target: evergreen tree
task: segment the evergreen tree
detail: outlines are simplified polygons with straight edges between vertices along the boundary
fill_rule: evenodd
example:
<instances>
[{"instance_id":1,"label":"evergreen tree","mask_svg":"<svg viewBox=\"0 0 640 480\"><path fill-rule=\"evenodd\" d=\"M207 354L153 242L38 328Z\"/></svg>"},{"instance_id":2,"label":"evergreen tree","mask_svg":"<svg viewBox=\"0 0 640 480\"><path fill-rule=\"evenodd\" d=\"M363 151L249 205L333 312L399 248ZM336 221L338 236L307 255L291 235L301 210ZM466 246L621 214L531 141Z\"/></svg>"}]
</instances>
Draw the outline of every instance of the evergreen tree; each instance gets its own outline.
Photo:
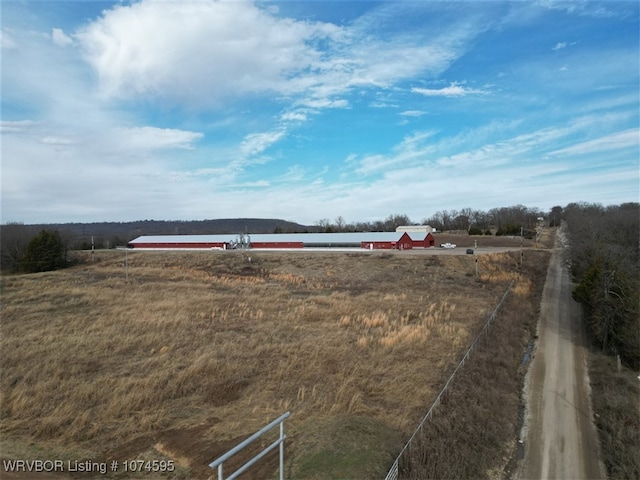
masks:
<instances>
[{"instance_id":1,"label":"evergreen tree","mask_svg":"<svg viewBox=\"0 0 640 480\"><path fill-rule=\"evenodd\" d=\"M54 230L48 231L43 229L38 235L29 242L26 253L22 261L24 270L29 273L47 271L62 268L66 265L66 249L58 231Z\"/></svg>"}]
</instances>

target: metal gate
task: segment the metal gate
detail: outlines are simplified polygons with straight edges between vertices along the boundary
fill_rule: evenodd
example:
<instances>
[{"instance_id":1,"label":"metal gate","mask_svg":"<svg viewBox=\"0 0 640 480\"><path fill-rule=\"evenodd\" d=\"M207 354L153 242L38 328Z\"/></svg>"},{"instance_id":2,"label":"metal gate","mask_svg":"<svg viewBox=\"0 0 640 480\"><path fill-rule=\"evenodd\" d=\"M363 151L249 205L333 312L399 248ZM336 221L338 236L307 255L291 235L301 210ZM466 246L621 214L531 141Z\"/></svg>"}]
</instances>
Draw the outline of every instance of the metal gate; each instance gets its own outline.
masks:
<instances>
[{"instance_id":1,"label":"metal gate","mask_svg":"<svg viewBox=\"0 0 640 480\"><path fill-rule=\"evenodd\" d=\"M257 454L237 470L225 479L228 480L233 480L244 472L276 447L280 446L279 457L279 479L283 480L284 470L284 441L286 437L284 433L284 420L290 416L290 412L286 412L275 420L260 430L214 461L209 464L209 468L217 468L218 472L218 480L225 480L223 469L223 463L231 457L240 451L267 432L279 424L280 430L279 438L270 445Z\"/></svg>"}]
</instances>

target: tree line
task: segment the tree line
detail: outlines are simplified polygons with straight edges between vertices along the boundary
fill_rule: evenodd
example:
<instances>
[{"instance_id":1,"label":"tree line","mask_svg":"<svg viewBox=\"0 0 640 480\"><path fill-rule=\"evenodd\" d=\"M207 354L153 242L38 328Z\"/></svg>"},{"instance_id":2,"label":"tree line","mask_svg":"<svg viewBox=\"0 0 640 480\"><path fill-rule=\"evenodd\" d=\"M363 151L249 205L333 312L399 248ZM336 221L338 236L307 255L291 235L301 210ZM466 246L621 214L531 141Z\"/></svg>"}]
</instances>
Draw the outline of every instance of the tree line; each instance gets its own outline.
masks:
<instances>
[{"instance_id":1,"label":"tree line","mask_svg":"<svg viewBox=\"0 0 640 480\"><path fill-rule=\"evenodd\" d=\"M67 262L67 252L75 250L108 249L126 245L132 239L141 235L153 235L239 233L249 232L254 233L271 233L278 230L282 232L318 231L317 227L310 227L279 219L232 218L195 221L168 221L144 220L133 222L111 222L26 225L20 222L11 222L0 226L0 269L6 272L28 272L35 271L43 265L48 265L50 269L59 268ZM59 242L62 260L51 263L35 261L34 256L38 251L43 252L43 245L30 249L29 244L37 237L36 243L46 243L44 237L51 244ZM54 235L56 240L52 241Z\"/></svg>"},{"instance_id":2,"label":"tree line","mask_svg":"<svg viewBox=\"0 0 640 480\"><path fill-rule=\"evenodd\" d=\"M54 270L68 266L68 241L56 230L42 230L37 233L22 224L11 224L2 227L2 240L0 252L0 264L3 271L33 273Z\"/></svg>"},{"instance_id":3,"label":"tree line","mask_svg":"<svg viewBox=\"0 0 640 480\"><path fill-rule=\"evenodd\" d=\"M320 220L315 224L323 232L386 231L394 231L398 226L411 225L428 225L439 231L463 231L473 235L493 234L500 235L518 235L533 236L540 218L546 218L549 226L556 226L560 224L562 207L555 207L549 212L544 212L537 208L531 208L521 205L497 208L486 211L469 208L465 208L458 210L441 210L417 223L413 221L405 214L391 214L386 219L369 222L363 222L347 223L341 215L333 222L327 219Z\"/></svg>"},{"instance_id":4,"label":"tree line","mask_svg":"<svg viewBox=\"0 0 640 480\"><path fill-rule=\"evenodd\" d=\"M471 234L524 235L529 237L533 234L538 218L545 216L539 209L518 205L510 207L496 208L486 212L469 208L458 210L442 210L418 223L413 221L405 214L391 214L383 220L347 223L341 215L333 221L323 219L309 226L278 219L264 219L242 218L195 221L163 221L147 220L132 222L77 223L42 225L24 225L18 221L0 226L0 266L3 271L15 272L59 268L67 263L67 252L71 250L81 250L109 248L126 245L128 241L139 235L238 233L267 233L395 231L397 226L427 224L441 231L454 230L465 231ZM52 250L45 256L56 257L54 262L36 260L39 251L42 256L48 247ZM559 215L553 216L553 209L549 216L551 225L560 221ZM37 244L29 246L33 240Z\"/></svg>"},{"instance_id":5,"label":"tree line","mask_svg":"<svg viewBox=\"0 0 640 480\"><path fill-rule=\"evenodd\" d=\"M395 231L398 226L410 225L414 225L407 215L401 214L393 214L388 216L385 220L378 220L370 222L362 222L347 223L342 216L338 216L333 223L328 219L322 219L316 222L315 226L317 231L325 233L356 232L384 232Z\"/></svg>"},{"instance_id":6,"label":"tree line","mask_svg":"<svg viewBox=\"0 0 640 480\"><path fill-rule=\"evenodd\" d=\"M574 299L583 305L588 336L598 348L609 354L618 354L625 363L635 369L640 368L640 203L628 203L605 207L599 204L583 203L572 203L563 209L562 217L566 222L569 244L571 273L577 285L573 293Z\"/></svg>"}]
</instances>

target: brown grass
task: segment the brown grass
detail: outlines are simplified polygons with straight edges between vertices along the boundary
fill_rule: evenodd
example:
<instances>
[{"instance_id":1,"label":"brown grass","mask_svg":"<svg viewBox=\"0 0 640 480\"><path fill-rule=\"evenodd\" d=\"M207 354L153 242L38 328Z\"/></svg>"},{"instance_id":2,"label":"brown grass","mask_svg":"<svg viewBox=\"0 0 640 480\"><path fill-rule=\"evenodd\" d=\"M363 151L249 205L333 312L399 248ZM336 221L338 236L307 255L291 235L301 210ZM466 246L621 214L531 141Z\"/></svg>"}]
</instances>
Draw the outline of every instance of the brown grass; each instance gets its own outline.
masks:
<instances>
[{"instance_id":1,"label":"brown grass","mask_svg":"<svg viewBox=\"0 0 640 480\"><path fill-rule=\"evenodd\" d=\"M494 272L490 278L514 275L516 282L487 335L482 338L467 364L459 371L435 414L424 426L421 434L417 435L411 449L400 461L401 478L419 479L430 478L512 478L511 471L514 467L516 458L516 441L521 424L521 393L526 366L522 359L527 346L535 334L540 302L548 260L548 254L538 252L527 255L522 269L528 273L528 279L505 271ZM505 257L493 263L508 262Z\"/></svg>"},{"instance_id":2,"label":"brown grass","mask_svg":"<svg viewBox=\"0 0 640 480\"><path fill-rule=\"evenodd\" d=\"M332 425L331 418L365 418L402 438L414 427L460 355L512 278L524 293L529 287L512 256L502 254L480 256L480 278L475 280L472 256L360 255L326 253L251 253L251 263L240 252L174 253L129 253L129 283L125 282L123 252L103 252L97 262L58 272L2 277L0 427L3 438L1 458L19 452L28 459L57 455L76 461L78 452L109 459L172 454L196 479L210 475L206 463L286 410L293 412L287 423L290 475L298 477L307 451L312 451L334 433L308 425ZM181 451L176 438L194 430L189 451ZM383 431L368 424L369 432ZM304 473L321 478L321 472Z\"/></svg>"}]
</instances>

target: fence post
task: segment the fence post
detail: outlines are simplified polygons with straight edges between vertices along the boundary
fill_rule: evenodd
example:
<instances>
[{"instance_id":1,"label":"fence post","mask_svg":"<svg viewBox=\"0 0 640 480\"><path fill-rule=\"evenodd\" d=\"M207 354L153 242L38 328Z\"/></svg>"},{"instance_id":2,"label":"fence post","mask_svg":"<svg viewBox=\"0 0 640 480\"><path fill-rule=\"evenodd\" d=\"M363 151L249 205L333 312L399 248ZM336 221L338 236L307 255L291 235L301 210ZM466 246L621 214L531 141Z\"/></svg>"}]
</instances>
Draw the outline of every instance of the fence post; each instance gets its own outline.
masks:
<instances>
[{"instance_id":1,"label":"fence post","mask_svg":"<svg viewBox=\"0 0 640 480\"><path fill-rule=\"evenodd\" d=\"M283 480L284 464L284 437L285 439L284 432L284 421L280 422L280 438L279 453L280 473L280 477L279 475L280 480Z\"/></svg>"}]
</instances>

